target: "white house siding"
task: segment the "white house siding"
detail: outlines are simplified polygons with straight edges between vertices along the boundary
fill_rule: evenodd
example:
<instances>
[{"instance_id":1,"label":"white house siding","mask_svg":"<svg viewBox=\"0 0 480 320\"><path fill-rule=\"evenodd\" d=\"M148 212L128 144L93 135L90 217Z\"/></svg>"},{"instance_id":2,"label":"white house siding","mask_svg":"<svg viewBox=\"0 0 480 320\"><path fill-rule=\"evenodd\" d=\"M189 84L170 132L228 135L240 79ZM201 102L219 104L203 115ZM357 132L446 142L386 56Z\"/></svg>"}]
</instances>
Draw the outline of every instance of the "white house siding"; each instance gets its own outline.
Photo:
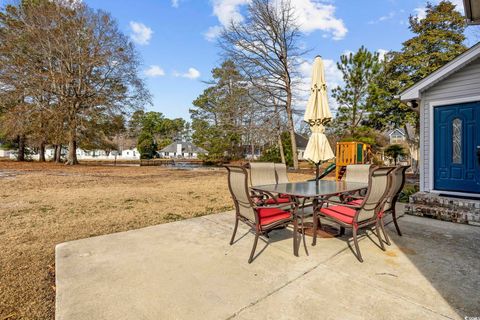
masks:
<instances>
[{"instance_id":1,"label":"white house siding","mask_svg":"<svg viewBox=\"0 0 480 320\"><path fill-rule=\"evenodd\" d=\"M455 73L439 82L422 93L420 108L421 121L423 125L420 134L420 148L421 152L420 163L421 168L420 185L421 191L428 191L434 188L430 185L430 172L429 168L430 154L430 125L431 121L430 116L432 102L437 102L441 101L448 105L448 100L452 100L463 99L467 99L470 97L480 96L480 58L478 58Z\"/></svg>"}]
</instances>

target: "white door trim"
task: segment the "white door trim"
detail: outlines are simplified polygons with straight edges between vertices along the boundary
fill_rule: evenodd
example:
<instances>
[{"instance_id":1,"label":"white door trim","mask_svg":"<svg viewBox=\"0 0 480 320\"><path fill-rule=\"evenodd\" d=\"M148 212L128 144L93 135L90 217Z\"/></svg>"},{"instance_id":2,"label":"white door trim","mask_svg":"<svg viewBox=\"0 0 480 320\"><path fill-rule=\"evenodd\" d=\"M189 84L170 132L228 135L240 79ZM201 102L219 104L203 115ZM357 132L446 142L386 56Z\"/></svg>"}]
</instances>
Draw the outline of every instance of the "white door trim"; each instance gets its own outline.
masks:
<instances>
[{"instance_id":1,"label":"white door trim","mask_svg":"<svg viewBox=\"0 0 480 320\"><path fill-rule=\"evenodd\" d=\"M478 96L472 96L464 98L451 99L443 100L438 100L429 102L430 115L429 142L430 145L429 150L429 192L447 194L459 196L474 197L480 198L480 194L472 193L467 193L450 191L438 190L434 190L434 108L456 104L480 101L480 95Z\"/></svg>"}]
</instances>

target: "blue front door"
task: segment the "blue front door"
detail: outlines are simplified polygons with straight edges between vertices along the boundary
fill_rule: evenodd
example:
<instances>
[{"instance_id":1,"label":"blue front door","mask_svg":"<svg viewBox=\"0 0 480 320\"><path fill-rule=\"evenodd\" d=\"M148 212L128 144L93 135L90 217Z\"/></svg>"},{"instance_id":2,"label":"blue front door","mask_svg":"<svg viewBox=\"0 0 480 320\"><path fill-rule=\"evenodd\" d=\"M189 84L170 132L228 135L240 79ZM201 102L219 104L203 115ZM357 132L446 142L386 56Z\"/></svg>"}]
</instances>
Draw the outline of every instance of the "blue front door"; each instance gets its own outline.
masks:
<instances>
[{"instance_id":1,"label":"blue front door","mask_svg":"<svg viewBox=\"0 0 480 320\"><path fill-rule=\"evenodd\" d=\"M434 189L437 190L461 192L474 193L480 193L480 102L468 103L437 107L434 108Z\"/></svg>"}]
</instances>

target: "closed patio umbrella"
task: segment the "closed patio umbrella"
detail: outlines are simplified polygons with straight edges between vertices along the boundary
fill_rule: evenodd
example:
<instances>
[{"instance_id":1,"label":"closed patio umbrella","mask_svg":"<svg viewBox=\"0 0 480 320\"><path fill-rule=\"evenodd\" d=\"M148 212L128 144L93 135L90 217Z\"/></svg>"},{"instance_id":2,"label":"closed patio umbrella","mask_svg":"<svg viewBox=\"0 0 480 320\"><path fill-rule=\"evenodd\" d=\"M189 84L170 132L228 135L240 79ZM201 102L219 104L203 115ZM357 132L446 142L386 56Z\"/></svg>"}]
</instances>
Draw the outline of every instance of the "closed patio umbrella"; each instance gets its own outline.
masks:
<instances>
[{"instance_id":1,"label":"closed patio umbrella","mask_svg":"<svg viewBox=\"0 0 480 320\"><path fill-rule=\"evenodd\" d=\"M305 158L315 163L316 167L316 181L318 184L319 172L319 165L324 161L334 158L335 156L324 133L325 130L324 125L330 121L332 117L328 104L328 99L325 78L323 61L320 56L317 56L314 61L311 84L311 91L304 117L304 119L310 126L312 133L309 139L304 155Z\"/></svg>"}]
</instances>

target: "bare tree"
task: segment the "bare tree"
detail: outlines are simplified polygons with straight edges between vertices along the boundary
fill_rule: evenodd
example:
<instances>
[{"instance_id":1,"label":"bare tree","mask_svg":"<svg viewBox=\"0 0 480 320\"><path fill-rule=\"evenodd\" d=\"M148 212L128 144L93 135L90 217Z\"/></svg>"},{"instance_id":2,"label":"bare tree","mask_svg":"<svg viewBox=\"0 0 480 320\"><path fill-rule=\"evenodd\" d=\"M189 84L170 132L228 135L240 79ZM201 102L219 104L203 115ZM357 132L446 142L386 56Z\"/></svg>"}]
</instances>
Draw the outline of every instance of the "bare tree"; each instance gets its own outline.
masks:
<instances>
[{"instance_id":1,"label":"bare tree","mask_svg":"<svg viewBox=\"0 0 480 320\"><path fill-rule=\"evenodd\" d=\"M293 96L293 87L292 80L295 79L294 73L301 54L298 46L299 30L295 20L294 10L289 0L274 1L270 0L252 0L248 6L248 15L244 21L237 22L232 21L229 27L224 30L219 41L220 46L228 57L233 60L253 87L270 97L268 101L276 103L270 103L270 110L274 113L276 104L286 112L287 128L290 134L294 167L298 169L298 162L292 104Z\"/></svg>"},{"instance_id":2,"label":"bare tree","mask_svg":"<svg viewBox=\"0 0 480 320\"><path fill-rule=\"evenodd\" d=\"M54 97L49 102L49 111L55 111L55 119L63 121L60 126L68 143L68 155L67 164L77 164L76 151L80 135L79 128L85 128L95 118L95 114L119 114L140 108L150 101L150 95L138 75L139 61L133 45L126 36L120 32L116 23L109 14L101 11L93 11L84 4L74 0L56 1L41 0L37 1L23 1L16 6L8 6L1 17L2 38L0 52L0 66L13 65L10 72L3 72L10 86L17 89L22 88L27 91L25 98L39 102L37 93ZM36 105L41 109L45 106L40 103ZM5 39L10 40L9 44L5 44Z\"/></svg>"}]
</instances>

